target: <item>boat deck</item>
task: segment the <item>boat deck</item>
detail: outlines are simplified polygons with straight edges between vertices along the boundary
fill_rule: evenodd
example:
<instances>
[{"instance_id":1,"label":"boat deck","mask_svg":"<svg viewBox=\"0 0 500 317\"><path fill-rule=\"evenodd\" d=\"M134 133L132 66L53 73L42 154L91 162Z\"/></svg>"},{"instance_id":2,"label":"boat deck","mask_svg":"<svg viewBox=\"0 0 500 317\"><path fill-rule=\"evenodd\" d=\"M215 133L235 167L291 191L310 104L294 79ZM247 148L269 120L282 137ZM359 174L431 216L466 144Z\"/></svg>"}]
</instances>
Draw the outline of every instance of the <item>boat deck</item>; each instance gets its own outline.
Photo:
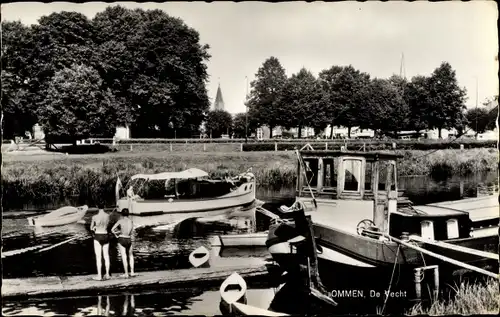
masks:
<instances>
[{"instance_id":1,"label":"boat deck","mask_svg":"<svg viewBox=\"0 0 500 317\"><path fill-rule=\"evenodd\" d=\"M354 234L357 234L356 229L359 222L364 219L373 220L373 201L358 201L336 200L335 204L318 201L318 209L306 214L311 216L311 220L315 224L326 226L337 229Z\"/></svg>"},{"instance_id":2,"label":"boat deck","mask_svg":"<svg viewBox=\"0 0 500 317\"><path fill-rule=\"evenodd\" d=\"M489 196L480 197L474 198L469 198L461 200L444 202L431 204L429 206L441 207L450 208L466 212L468 212L472 221L479 221L487 219L498 218L499 216L499 199L498 195L491 195Z\"/></svg>"},{"instance_id":3,"label":"boat deck","mask_svg":"<svg viewBox=\"0 0 500 317\"><path fill-rule=\"evenodd\" d=\"M357 225L361 220L366 219L373 220L373 201L338 200L327 202L318 200L318 209L307 213L315 224L331 227L357 235L356 229ZM499 205L497 196L485 196L487 197L472 198L456 201L452 201L414 207L415 209L420 210L430 215L445 214L456 213L457 209L460 212L468 212L472 221L481 221L487 219L494 219L499 217Z\"/></svg>"},{"instance_id":4,"label":"boat deck","mask_svg":"<svg viewBox=\"0 0 500 317\"><path fill-rule=\"evenodd\" d=\"M95 275L74 276L60 277L56 276L12 279L3 279L2 292L2 297L5 298L32 296L53 296L58 294L79 293L98 293L100 294L109 292L160 287L185 286L189 284L193 284L199 281L207 282L221 282L235 271L239 273L242 277L255 277L267 275L268 270L267 266L259 265L249 265L229 266L214 268L199 268L146 272L138 272L137 276L129 278L111 276L111 279L103 281L96 281L92 279Z\"/></svg>"}]
</instances>

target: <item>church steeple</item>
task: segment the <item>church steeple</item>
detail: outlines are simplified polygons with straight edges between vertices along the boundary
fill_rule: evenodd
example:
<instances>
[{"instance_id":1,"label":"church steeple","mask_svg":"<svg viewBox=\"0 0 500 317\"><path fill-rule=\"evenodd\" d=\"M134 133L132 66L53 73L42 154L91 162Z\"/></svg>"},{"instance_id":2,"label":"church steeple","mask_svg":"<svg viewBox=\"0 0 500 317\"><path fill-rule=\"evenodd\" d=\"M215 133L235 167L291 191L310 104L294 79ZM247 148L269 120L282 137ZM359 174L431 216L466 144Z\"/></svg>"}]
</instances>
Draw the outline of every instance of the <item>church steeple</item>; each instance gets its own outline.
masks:
<instances>
[{"instance_id":1,"label":"church steeple","mask_svg":"<svg viewBox=\"0 0 500 317\"><path fill-rule=\"evenodd\" d=\"M221 83L219 83L214 104L214 110L224 110L224 103L221 91L220 84Z\"/></svg>"}]
</instances>

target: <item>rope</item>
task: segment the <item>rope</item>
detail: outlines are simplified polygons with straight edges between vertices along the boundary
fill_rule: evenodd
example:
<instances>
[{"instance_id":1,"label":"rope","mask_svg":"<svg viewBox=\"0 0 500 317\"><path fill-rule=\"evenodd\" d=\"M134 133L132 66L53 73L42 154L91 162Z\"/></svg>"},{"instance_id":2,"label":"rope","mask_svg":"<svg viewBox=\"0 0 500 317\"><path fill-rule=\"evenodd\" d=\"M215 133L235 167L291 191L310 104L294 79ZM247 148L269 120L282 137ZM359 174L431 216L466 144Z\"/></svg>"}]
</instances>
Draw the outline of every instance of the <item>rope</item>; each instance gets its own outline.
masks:
<instances>
[{"instance_id":1,"label":"rope","mask_svg":"<svg viewBox=\"0 0 500 317\"><path fill-rule=\"evenodd\" d=\"M399 253L400 249L400 244L398 244L398 249L397 249L394 263L393 270L391 276L391 277L387 291L387 296L386 294L385 298L381 313L383 316L385 309L389 296L388 295L390 291L392 284L393 279L397 263Z\"/></svg>"},{"instance_id":2,"label":"rope","mask_svg":"<svg viewBox=\"0 0 500 317\"><path fill-rule=\"evenodd\" d=\"M47 251L59 246L60 246L74 240L79 238L83 238L85 236L83 235L78 235L74 237L73 237L61 242L51 246L45 248L37 251L39 253Z\"/></svg>"},{"instance_id":3,"label":"rope","mask_svg":"<svg viewBox=\"0 0 500 317\"><path fill-rule=\"evenodd\" d=\"M14 250L3 252L1 258L4 258L12 256L21 254L34 250L39 249L46 246L46 244L41 244L43 245L38 245L21 249Z\"/></svg>"}]
</instances>

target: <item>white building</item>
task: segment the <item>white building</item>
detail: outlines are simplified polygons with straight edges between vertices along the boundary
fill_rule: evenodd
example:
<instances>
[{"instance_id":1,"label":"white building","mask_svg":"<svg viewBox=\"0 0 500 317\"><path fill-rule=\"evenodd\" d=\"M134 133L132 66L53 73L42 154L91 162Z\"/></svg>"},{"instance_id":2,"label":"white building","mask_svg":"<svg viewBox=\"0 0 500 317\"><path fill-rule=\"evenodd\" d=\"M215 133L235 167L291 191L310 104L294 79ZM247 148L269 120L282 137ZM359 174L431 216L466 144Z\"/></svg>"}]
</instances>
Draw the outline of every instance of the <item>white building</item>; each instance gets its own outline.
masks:
<instances>
[{"instance_id":1,"label":"white building","mask_svg":"<svg viewBox=\"0 0 500 317\"><path fill-rule=\"evenodd\" d=\"M121 140L131 139L130 138L130 130L129 126L118 126L120 127L116 127L116 132L114 138Z\"/></svg>"},{"instance_id":2,"label":"white building","mask_svg":"<svg viewBox=\"0 0 500 317\"><path fill-rule=\"evenodd\" d=\"M369 129L362 129L358 127L352 127L351 130L351 138L373 138L375 134L373 130ZM336 138L347 138L348 136L348 128L346 127L338 126L334 126L333 129L333 137ZM326 137L329 138L332 132L332 127L329 125L325 130L324 132Z\"/></svg>"}]
</instances>

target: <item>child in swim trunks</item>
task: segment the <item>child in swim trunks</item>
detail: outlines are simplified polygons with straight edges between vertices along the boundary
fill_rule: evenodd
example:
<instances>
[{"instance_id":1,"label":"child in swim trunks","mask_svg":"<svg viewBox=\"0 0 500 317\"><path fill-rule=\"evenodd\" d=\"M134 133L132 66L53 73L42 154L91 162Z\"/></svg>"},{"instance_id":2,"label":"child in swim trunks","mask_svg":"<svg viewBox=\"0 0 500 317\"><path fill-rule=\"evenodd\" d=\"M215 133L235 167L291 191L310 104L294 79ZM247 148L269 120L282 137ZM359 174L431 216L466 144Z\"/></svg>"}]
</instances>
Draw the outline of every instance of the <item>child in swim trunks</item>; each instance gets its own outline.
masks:
<instances>
[{"instance_id":1,"label":"child in swim trunks","mask_svg":"<svg viewBox=\"0 0 500 317\"><path fill-rule=\"evenodd\" d=\"M123 277L135 276L134 267L134 262L133 253L132 242L131 238L133 230L133 224L132 220L128 217L129 213L127 208L122 211L122 217L113 227L111 231L118 239L118 244L120 251L125 274L124 272ZM128 269L128 263L130 266L130 274L129 276Z\"/></svg>"}]
</instances>

